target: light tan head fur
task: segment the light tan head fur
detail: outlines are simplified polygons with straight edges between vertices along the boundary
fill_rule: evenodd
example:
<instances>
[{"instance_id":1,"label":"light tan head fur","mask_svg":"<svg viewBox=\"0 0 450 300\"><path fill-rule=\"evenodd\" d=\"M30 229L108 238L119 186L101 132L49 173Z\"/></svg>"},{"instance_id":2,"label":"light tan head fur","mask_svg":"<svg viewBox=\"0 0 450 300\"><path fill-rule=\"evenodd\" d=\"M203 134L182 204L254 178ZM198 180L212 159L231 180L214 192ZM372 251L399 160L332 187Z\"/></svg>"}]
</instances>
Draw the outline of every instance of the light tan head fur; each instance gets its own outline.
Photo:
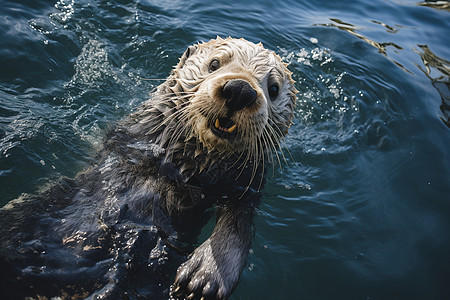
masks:
<instances>
[{"instance_id":1,"label":"light tan head fur","mask_svg":"<svg viewBox=\"0 0 450 300\"><path fill-rule=\"evenodd\" d=\"M183 101L181 107L176 113L178 119L185 123L180 130L184 130L184 136L188 139L193 137L197 139L198 146L209 151L214 151L234 153L245 152L256 158L261 158L264 148L276 149L281 138L286 134L291 122L297 92L291 77L291 73L278 55L271 51L264 48L261 43L255 44L245 40L228 38L224 39L218 38L211 41L190 46L186 51L164 85L160 87L159 92L169 91ZM226 83L234 78L247 82L256 93L256 100L250 105L236 111L230 111L223 96L223 88ZM214 133L212 128L220 118L230 118L236 126L229 129L236 135L231 138L223 138ZM278 93L276 97L271 99L269 89L274 85L278 86Z\"/></svg>"}]
</instances>

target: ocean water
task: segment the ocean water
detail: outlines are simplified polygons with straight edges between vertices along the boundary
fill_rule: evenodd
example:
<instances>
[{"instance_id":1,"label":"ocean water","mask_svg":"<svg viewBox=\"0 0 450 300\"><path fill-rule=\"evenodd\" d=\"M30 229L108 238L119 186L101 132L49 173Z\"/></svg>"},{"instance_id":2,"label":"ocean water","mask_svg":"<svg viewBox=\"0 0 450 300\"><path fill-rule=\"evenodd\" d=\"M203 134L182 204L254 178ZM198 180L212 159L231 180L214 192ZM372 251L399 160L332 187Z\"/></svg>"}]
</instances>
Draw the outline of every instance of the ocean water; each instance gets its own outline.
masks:
<instances>
[{"instance_id":1,"label":"ocean water","mask_svg":"<svg viewBox=\"0 0 450 300\"><path fill-rule=\"evenodd\" d=\"M4 205L24 192L32 193L61 176L73 176L88 165L109 126L146 100L155 86L166 77L188 45L220 36L243 37L275 51L288 62L299 91L294 123L284 143L284 159L269 170L262 203L255 221L256 230L251 253L239 284L230 299L447 299L450 292L450 38L450 3L406 0L306 1L176 1L0 0L0 206Z\"/></svg>"}]
</instances>

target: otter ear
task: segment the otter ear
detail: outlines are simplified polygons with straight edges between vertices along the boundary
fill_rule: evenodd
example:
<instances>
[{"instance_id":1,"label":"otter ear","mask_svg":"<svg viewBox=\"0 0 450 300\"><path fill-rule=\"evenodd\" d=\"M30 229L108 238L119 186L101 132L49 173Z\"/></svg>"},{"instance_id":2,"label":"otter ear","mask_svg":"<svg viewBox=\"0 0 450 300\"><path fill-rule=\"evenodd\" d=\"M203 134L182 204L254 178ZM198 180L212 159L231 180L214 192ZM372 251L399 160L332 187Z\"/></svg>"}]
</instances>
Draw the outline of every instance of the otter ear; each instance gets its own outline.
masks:
<instances>
[{"instance_id":1,"label":"otter ear","mask_svg":"<svg viewBox=\"0 0 450 300\"><path fill-rule=\"evenodd\" d=\"M178 62L177 68L179 69L183 67L187 59L191 56L197 51L198 47L197 45L192 45L188 47L180 59L179 64Z\"/></svg>"}]
</instances>

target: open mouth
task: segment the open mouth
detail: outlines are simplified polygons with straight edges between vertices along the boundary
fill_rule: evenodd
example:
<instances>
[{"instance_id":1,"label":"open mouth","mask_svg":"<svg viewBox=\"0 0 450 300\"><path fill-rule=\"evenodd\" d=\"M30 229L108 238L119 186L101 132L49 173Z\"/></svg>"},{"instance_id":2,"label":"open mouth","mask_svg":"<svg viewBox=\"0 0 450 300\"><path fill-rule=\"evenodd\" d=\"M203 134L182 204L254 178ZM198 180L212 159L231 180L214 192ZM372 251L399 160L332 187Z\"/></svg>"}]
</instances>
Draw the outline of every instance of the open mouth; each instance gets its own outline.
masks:
<instances>
[{"instance_id":1,"label":"open mouth","mask_svg":"<svg viewBox=\"0 0 450 300\"><path fill-rule=\"evenodd\" d=\"M230 139L235 137L237 132L237 124L232 121L231 119L224 117L225 118L220 118L216 119L214 123L211 125L211 129L213 133L217 136L221 138Z\"/></svg>"}]
</instances>

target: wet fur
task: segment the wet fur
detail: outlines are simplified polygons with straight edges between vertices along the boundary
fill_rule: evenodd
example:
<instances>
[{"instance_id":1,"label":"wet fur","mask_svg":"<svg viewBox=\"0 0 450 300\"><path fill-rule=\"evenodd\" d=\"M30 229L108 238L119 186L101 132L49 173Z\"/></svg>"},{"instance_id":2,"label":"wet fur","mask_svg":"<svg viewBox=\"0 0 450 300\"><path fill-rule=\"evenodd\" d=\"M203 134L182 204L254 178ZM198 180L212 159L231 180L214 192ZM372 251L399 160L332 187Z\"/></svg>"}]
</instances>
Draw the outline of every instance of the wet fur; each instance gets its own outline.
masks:
<instances>
[{"instance_id":1,"label":"wet fur","mask_svg":"<svg viewBox=\"0 0 450 300\"><path fill-rule=\"evenodd\" d=\"M158 87L152 98L108 133L103 147L93 165L73 179L65 179L36 195L24 195L8 204L0 210L0 266L3 270L0 281L12 284L1 293L11 298L15 295L30 296L45 295L49 297L63 295L99 296L114 299L135 293L153 298L156 294L140 292L136 283L122 285L117 282L140 281L135 273L151 273L150 287L167 286L171 279L166 273L175 270L162 260L177 262L183 261L183 242L191 242L205 223L205 210L217 204L217 220L212 235L191 253L190 258L179 267L170 294L172 298L201 298L222 299L228 297L236 285L251 245L253 216L260 199L260 189L263 184L264 162L277 155L281 140L290 125L296 92L289 72L278 56L262 47L243 40L217 38L207 43L190 46L166 81ZM238 138L231 141L218 138L208 129L213 120L229 113L224 105L219 90L226 81L235 78L246 80L257 92L257 101L253 106L234 113L232 117L238 126ZM269 101L266 90L269 78L280 83L279 99ZM217 72L208 72L208 63L214 58L220 59L221 67Z\"/></svg>"}]
</instances>

